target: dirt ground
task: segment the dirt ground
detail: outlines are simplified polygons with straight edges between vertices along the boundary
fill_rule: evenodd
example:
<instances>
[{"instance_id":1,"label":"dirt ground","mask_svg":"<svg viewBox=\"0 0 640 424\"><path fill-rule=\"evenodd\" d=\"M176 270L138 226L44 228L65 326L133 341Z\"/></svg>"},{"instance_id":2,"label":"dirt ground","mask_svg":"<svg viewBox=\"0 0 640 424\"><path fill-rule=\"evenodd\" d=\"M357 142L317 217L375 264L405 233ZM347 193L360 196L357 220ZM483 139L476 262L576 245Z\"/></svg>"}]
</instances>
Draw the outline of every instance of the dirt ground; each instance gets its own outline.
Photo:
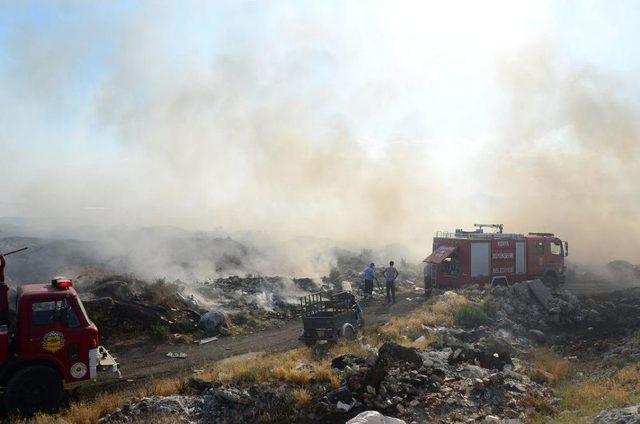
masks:
<instances>
[{"instance_id":1,"label":"dirt ground","mask_svg":"<svg viewBox=\"0 0 640 424\"><path fill-rule=\"evenodd\" d=\"M151 344L147 341L138 343L126 348L111 352L119 361L123 379L118 379L116 375L110 372L100 373L97 381L77 387L72 392L71 399L90 399L108 390L125 390L139 386L150 380L166 377L187 375L207 364L227 358L254 352L273 352L284 351L303 346L298 340L302 325L301 320L297 318L279 327L251 334L223 337L204 345L190 344ZM424 302L420 291L398 293L397 304L388 307L382 299L376 299L367 304L362 305L365 313L365 324L370 325L385 323L390 317L406 314ZM188 356L184 359L176 359L165 356L169 352L184 352Z\"/></svg>"}]
</instances>

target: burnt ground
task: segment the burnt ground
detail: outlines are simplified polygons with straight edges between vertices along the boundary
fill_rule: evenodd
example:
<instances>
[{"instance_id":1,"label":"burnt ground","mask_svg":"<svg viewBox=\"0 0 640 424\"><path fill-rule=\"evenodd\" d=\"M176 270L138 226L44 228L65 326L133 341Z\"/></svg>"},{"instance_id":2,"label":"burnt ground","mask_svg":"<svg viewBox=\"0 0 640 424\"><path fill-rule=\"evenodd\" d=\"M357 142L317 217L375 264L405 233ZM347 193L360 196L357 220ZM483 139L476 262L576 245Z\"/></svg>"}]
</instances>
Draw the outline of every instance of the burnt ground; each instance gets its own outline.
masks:
<instances>
[{"instance_id":1,"label":"burnt ground","mask_svg":"<svg viewBox=\"0 0 640 424\"><path fill-rule=\"evenodd\" d=\"M116 375L109 372L100 373L98 381L76 387L71 395L72 399L90 399L106 391L133 389L153 379L187 375L207 364L227 358L253 352L280 352L304 346L298 340L302 325L300 318L295 318L289 321L283 321L279 327L249 334L221 337L217 340L203 345L191 344L172 344L168 343L150 344L146 339L111 352L121 364L122 380L118 379ZM415 291L398 292L398 302L390 307L385 305L382 299L376 299L364 307L366 325L377 325L387 321L392 317L406 314L424 303L423 299L417 296ZM184 359L173 359L166 356L167 352L184 352L188 356Z\"/></svg>"}]
</instances>

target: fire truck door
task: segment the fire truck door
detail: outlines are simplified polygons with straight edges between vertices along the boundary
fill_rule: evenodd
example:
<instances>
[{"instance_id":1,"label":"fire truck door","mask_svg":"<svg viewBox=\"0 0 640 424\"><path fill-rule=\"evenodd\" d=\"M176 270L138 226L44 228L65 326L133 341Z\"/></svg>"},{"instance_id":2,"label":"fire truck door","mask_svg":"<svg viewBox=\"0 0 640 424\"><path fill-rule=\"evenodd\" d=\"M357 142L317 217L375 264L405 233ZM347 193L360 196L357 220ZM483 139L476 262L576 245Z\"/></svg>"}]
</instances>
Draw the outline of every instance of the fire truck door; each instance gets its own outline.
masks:
<instances>
[{"instance_id":1,"label":"fire truck door","mask_svg":"<svg viewBox=\"0 0 640 424\"><path fill-rule=\"evenodd\" d=\"M28 329L28 351L33 354L40 354L44 353L56 356L61 362L69 367L66 371L75 379L87 379L89 342L84 329L72 302L64 299L62 300L35 302L31 304L31 324Z\"/></svg>"},{"instance_id":2,"label":"fire truck door","mask_svg":"<svg viewBox=\"0 0 640 424\"><path fill-rule=\"evenodd\" d=\"M65 344L63 329L57 317L57 314L62 304L61 300L54 300L52 301L36 301L29 305L31 317L30 325L26 328L27 338L27 351L22 353L40 354L44 353L57 355L64 350Z\"/></svg>"},{"instance_id":3,"label":"fire truck door","mask_svg":"<svg viewBox=\"0 0 640 424\"><path fill-rule=\"evenodd\" d=\"M526 245L524 241L517 241L516 244L516 248L515 257L516 261L515 268L515 274L526 274L526 255L525 248L526 250Z\"/></svg>"}]
</instances>

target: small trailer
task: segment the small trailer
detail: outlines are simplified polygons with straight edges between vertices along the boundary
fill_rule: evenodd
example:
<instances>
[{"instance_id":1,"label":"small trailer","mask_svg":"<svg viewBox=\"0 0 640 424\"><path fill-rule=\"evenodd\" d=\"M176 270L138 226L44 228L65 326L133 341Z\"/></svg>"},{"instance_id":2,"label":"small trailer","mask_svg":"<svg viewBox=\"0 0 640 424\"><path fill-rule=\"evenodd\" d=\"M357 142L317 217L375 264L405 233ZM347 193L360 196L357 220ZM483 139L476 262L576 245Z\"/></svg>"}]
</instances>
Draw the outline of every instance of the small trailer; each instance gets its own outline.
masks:
<instances>
[{"instance_id":1,"label":"small trailer","mask_svg":"<svg viewBox=\"0 0 640 424\"><path fill-rule=\"evenodd\" d=\"M358 329L364 325L363 313L353 294L348 292L342 292L335 294L324 293L320 292L307 295L300 298L300 305L303 311L303 331L299 339L308 346L313 346L318 341L337 342L340 337L348 340L353 340Z\"/></svg>"}]
</instances>

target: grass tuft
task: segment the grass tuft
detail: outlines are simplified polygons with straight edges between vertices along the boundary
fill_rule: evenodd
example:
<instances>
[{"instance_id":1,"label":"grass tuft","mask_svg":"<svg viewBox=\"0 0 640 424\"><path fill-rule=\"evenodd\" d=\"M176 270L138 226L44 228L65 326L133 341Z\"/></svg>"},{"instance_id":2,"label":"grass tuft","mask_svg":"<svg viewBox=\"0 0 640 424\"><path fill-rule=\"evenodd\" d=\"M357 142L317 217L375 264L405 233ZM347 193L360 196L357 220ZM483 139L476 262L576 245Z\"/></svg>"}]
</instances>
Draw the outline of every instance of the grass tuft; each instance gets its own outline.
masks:
<instances>
[{"instance_id":1,"label":"grass tuft","mask_svg":"<svg viewBox=\"0 0 640 424\"><path fill-rule=\"evenodd\" d=\"M485 312L479 307L473 304L463 304L465 305L460 305L454 313L454 323L464 328L474 328L485 324L489 322L489 318Z\"/></svg>"},{"instance_id":2,"label":"grass tuft","mask_svg":"<svg viewBox=\"0 0 640 424\"><path fill-rule=\"evenodd\" d=\"M532 357L533 369L528 376L533 380L539 382L546 382L550 384L555 384L568 378L571 372L571 365L569 361L551 350L546 348L541 348L533 350Z\"/></svg>"}]
</instances>

